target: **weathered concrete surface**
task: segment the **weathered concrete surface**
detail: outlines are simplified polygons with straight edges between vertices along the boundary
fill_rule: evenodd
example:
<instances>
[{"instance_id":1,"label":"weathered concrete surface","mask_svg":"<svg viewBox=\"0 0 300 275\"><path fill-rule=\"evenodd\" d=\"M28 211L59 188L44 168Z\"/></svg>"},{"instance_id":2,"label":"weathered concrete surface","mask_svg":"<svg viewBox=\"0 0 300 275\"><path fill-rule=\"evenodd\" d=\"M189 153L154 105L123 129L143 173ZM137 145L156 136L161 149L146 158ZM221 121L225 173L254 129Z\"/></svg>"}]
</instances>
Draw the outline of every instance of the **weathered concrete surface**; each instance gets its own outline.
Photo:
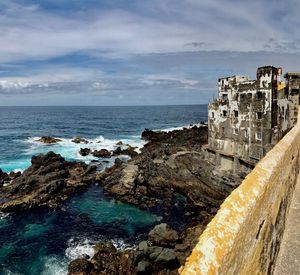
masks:
<instances>
[{"instance_id":1,"label":"weathered concrete surface","mask_svg":"<svg viewBox=\"0 0 300 275\"><path fill-rule=\"evenodd\" d=\"M299 174L300 162L300 120L298 116L298 123L257 165L253 171L249 174L239 187L235 189L222 205L220 209L201 236L193 251L184 266L180 268L179 272L184 275L205 274L269 274L273 272L277 255L285 226L286 213L289 208L296 182Z\"/></svg>"},{"instance_id":2,"label":"weathered concrete surface","mask_svg":"<svg viewBox=\"0 0 300 275\"><path fill-rule=\"evenodd\" d=\"M300 177L298 177L297 183L289 211L287 217L286 225L282 240L278 257L276 263L274 275L283 275L281 274L290 275L299 274L300 272L300 219Z\"/></svg>"}]
</instances>

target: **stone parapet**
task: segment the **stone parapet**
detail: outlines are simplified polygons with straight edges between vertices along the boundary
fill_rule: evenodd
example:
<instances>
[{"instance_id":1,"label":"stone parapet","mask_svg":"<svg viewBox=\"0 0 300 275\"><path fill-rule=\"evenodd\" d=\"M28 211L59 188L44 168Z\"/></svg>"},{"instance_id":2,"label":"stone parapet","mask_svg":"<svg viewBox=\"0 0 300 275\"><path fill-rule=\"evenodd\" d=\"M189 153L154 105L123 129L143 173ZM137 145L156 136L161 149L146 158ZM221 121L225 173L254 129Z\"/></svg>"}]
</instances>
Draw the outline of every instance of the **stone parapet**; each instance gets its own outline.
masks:
<instances>
[{"instance_id":1,"label":"stone parapet","mask_svg":"<svg viewBox=\"0 0 300 275\"><path fill-rule=\"evenodd\" d=\"M273 272L275 262L285 225L285 220L295 185L299 174L300 160L300 119L298 114L298 122L290 132L286 134L282 140L259 162L253 170L222 204L219 211L203 233L191 254L188 258L185 265L180 268L179 272L184 275L203 274L269 274Z\"/></svg>"}]
</instances>

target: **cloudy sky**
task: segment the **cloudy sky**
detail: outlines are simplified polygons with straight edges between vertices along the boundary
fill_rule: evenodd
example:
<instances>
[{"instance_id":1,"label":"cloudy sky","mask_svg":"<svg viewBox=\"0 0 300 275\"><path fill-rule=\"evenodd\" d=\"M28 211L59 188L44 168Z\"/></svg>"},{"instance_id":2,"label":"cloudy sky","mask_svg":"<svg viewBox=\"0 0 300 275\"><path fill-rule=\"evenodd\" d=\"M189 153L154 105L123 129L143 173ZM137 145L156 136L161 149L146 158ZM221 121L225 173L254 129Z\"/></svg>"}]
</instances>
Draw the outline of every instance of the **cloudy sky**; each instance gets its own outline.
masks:
<instances>
[{"instance_id":1,"label":"cloudy sky","mask_svg":"<svg viewBox=\"0 0 300 275\"><path fill-rule=\"evenodd\" d=\"M217 78L233 74L246 75L254 78L256 67L264 65L282 66L285 72L300 70L300 0L250 0L102 0L0 0L0 105L137 105L160 104L188 104L207 103L215 95Z\"/></svg>"}]
</instances>

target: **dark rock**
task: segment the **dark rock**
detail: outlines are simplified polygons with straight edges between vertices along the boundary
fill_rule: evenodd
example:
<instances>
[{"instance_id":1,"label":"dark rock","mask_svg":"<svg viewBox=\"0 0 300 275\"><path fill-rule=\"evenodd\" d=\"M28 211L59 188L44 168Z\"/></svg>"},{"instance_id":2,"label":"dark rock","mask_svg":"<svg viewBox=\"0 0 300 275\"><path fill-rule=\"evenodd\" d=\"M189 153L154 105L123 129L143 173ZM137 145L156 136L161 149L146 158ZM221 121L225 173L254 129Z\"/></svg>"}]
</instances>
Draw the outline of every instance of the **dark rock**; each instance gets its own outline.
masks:
<instances>
[{"instance_id":1,"label":"dark rock","mask_svg":"<svg viewBox=\"0 0 300 275\"><path fill-rule=\"evenodd\" d=\"M122 154L122 150L120 146L116 148L113 152L113 156L118 156Z\"/></svg>"},{"instance_id":2,"label":"dark rock","mask_svg":"<svg viewBox=\"0 0 300 275\"><path fill-rule=\"evenodd\" d=\"M169 248L164 248L157 258L155 259L155 263L156 262L167 268L172 269L179 268L180 266L179 262L174 250Z\"/></svg>"},{"instance_id":3,"label":"dark rock","mask_svg":"<svg viewBox=\"0 0 300 275\"><path fill-rule=\"evenodd\" d=\"M87 259L78 259L71 261L68 268L68 275L83 274L88 274L92 271L93 267L93 264Z\"/></svg>"},{"instance_id":4,"label":"dark rock","mask_svg":"<svg viewBox=\"0 0 300 275\"><path fill-rule=\"evenodd\" d=\"M134 150L137 149L129 145L126 149L121 149L121 147L117 147L113 152L113 156L126 155L130 156L132 158L136 157L139 154Z\"/></svg>"},{"instance_id":5,"label":"dark rock","mask_svg":"<svg viewBox=\"0 0 300 275\"><path fill-rule=\"evenodd\" d=\"M0 211L7 212L16 212L25 211L36 207L43 206L56 207L72 193L85 189L94 179L95 167L88 166L84 163L76 162L67 162L60 155L53 152L49 152L44 155L33 156L31 161L32 165L21 174L13 175L14 176L11 182L4 190L0 190L3 195L3 198L8 200L0 205Z\"/></svg>"},{"instance_id":6,"label":"dark rock","mask_svg":"<svg viewBox=\"0 0 300 275\"><path fill-rule=\"evenodd\" d=\"M96 253L100 252L101 253L113 253L117 252L117 251L114 245L110 242L99 242L101 243L97 243L94 248L95 252Z\"/></svg>"},{"instance_id":7,"label":"dark rock","mask_svg":"<svg viewBox=\"0 0 300 275\"><path fill-rule=\"evenodd\" d=\"M99 150L96 150L92 152L92 155L96 157L103 158L108 158L112 155L111 154L107 149L103 149Z\"/></svg>"},{"instance_id":8,"label":"dark rock","mask_svg":"<svg viewBox=\"0 0 300 275\"><path fill-rule=\"evenodd\" d=\"M147 252L150 259L152 260L156 260L156 259L161 253L163 249L163 247L155 246L151 246L153 247L148 248Z\"/></svg>"},{"instance_id":9,"label":"dark rock","mask_svg":"<svg viewBox=\"0 0 300 275\"><path fill-rule=\"evenodd\" d=\"M151 274L153 269L151 265L148 261L140 261L137 266L137 270L136 268L137 274Z\"/></svg>"},{"instance_id":10,"label":"dark rock","mask_svg":"<svg viewBox=\"0 0 300 275\"><path fill-rule=\"evenodd\" d=\"M117 158L116 158L114 163L115 163L116 166L119 166L124 163L121 159Z\"/></svg>"},{"instance_id":11,"label":"dark rock","mask_svg":"<svg viewBox=\"0 0 300 275\"><path fill-rule=\"evenodd\" d=\"M134 270L133 261L133 256L132 252L128 251L117 251L111 243L101 243L96 245L95 249L96 253L91 260L94 266L92 274L106 274L110 275L119 274L132 274Z\"/></svg>"},{"instance_id":12,"label":"dark rock","mask_svg":"<svg viewBox=\"0 0 300 275\"><path fill-rule=\"evenodd\" d=\"M89 143L86 139L78 137L75 137L72 141L73 143L80 144L80 143L84 144L88 144Z\"/></svg>"},{"instance_id":13,"label":"dark rock","mask_svg":"<svg viewBox=\"0 0 300 275\"><path fill-rule=\"evenodd\" d=\"M149 233L149 240L154 244L159 246L168 247L174 247L179 238L178 233L178 232L170 228L171 227L164 223L163 223L154 227Z\"/></svg>"},{"instance_id":14,"label":"dark rock","mask_svg":"<svg viewBox=\"0 0 300 275\"><path fill-rule=\"evenodd\" d=\"M89 148L81 148L79 152L80 155L85 156L89 155L91 153L91 149Z\"/></svg>"},{"instance_id":15,"label":"dark rock","mask_svg":"<svg viewBox=\"0 0 300 275\"><path fill-rule=\"evenodd\" d=\"M0 169L0 187L1 187L5 184L10 182L11 180L10 176L6 173L4 172Z\"/></svg>"},{"instance_id":16,"label":"dark rock","mask_svg":"<svg viewBox=\"0 0 300 275\"><path fill-rule=\"evenodd\" d=\"M22 173L20 171L16 172L13 172L13 171L9 173L9 176L12 180L20 176L21 176ZM1 179L1 175L0 177Z\"/></svg>"},{"instance_id":17,"label":"dark rock","mask_svg":"<svg viewBox=\"0 0 300 275\"><path fill-rule=\"evenodd\" d=\"M42 137L37 141L47 144L53 144L61 141L61 139L56 138L48 136L44 136Z\"/></svg>"}]
</instances>

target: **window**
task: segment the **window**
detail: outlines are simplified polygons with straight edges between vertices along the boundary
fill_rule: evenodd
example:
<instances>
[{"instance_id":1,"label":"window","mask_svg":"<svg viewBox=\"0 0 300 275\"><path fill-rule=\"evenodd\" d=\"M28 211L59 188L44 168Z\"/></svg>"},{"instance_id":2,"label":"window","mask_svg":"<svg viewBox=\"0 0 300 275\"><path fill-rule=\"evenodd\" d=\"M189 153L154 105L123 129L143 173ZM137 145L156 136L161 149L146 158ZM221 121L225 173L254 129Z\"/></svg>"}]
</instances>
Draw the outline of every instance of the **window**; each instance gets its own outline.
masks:
<instances>
[{"instance_id":1,"label":"window","mask_svg":"<svg viewBox=\"0 0 300 275\"><path fill-rule=\"evenodd\" d=\"M263 97L263 93L261 92L257 92L256 96L258 100L259 99L262 99Z\"/></svg>"},{"instance_id":2,"label":"window","mask_svg":"<svg viewBox=\"0 0 300 275\"><path fill-rule=\"evenodd\" d=\"M257 112L257 119L262 119L263 115L262 116L262 112Z\"/></svg>"},{"instance_id":3,"label":"window","mask_svg":"<svg viewBox=\"0 0 300 275\"><path fill-rule=\"evenodd\" d=\"M228 95L226 94L222 94L222 98L223 100L227 100L228 99Z\"/></svg>"},{"instance_id":4,"label":"window","mask_svg":"<svg viewBox=\"0 0 300 275\"><path fill-rule=\"evenodd\" d=\"M262 133L260 132L256 132L256 139L258 140L262 140Z\"/></svg>"},{"instance_id":5,"label":"window","mask_svg":"<svg viewBox=\"0 0 300 275\"><path fill-rule=\"evenodd\" d=\"M224 109L222 115L223 113L223 117L226 117L227 115L227 111L225 110Z\"/></svg>"},{"instance_id":6,"label":"window","mask_svg":"<svg viewBox=\"0 0 300 275\"><path fill-rule=\"evenodd\" d=\"M244 133L245 137L246 139L248 135L247 128Z\"/></svg>"},{"instance_id":7,"label":"window","mask_svg":"<svg viewBox=\"0 0 300 275\"><path fill-rule=\"evenodd\" d=\"M238 117L238 111L234 110L234 117Z\"/></svg>"},{"instance_id":8,"label":"window","mask_svg":"<svg viewBox=\"0 0 300 275\"><path fill-rule=\"evenodd\" d=\"M237 135L238 135L239 132L238 129L234 129L234 134Z\"/></svg>"},{"instance_id":9,"label":"window","mask_svg":"<svg viewBox=\"0 0 300 275\"><path fill-rule=\"evenodd\" d=\"M212 118L214 118L214 112L212 112Z\"/></svg>"}]
</instances>

